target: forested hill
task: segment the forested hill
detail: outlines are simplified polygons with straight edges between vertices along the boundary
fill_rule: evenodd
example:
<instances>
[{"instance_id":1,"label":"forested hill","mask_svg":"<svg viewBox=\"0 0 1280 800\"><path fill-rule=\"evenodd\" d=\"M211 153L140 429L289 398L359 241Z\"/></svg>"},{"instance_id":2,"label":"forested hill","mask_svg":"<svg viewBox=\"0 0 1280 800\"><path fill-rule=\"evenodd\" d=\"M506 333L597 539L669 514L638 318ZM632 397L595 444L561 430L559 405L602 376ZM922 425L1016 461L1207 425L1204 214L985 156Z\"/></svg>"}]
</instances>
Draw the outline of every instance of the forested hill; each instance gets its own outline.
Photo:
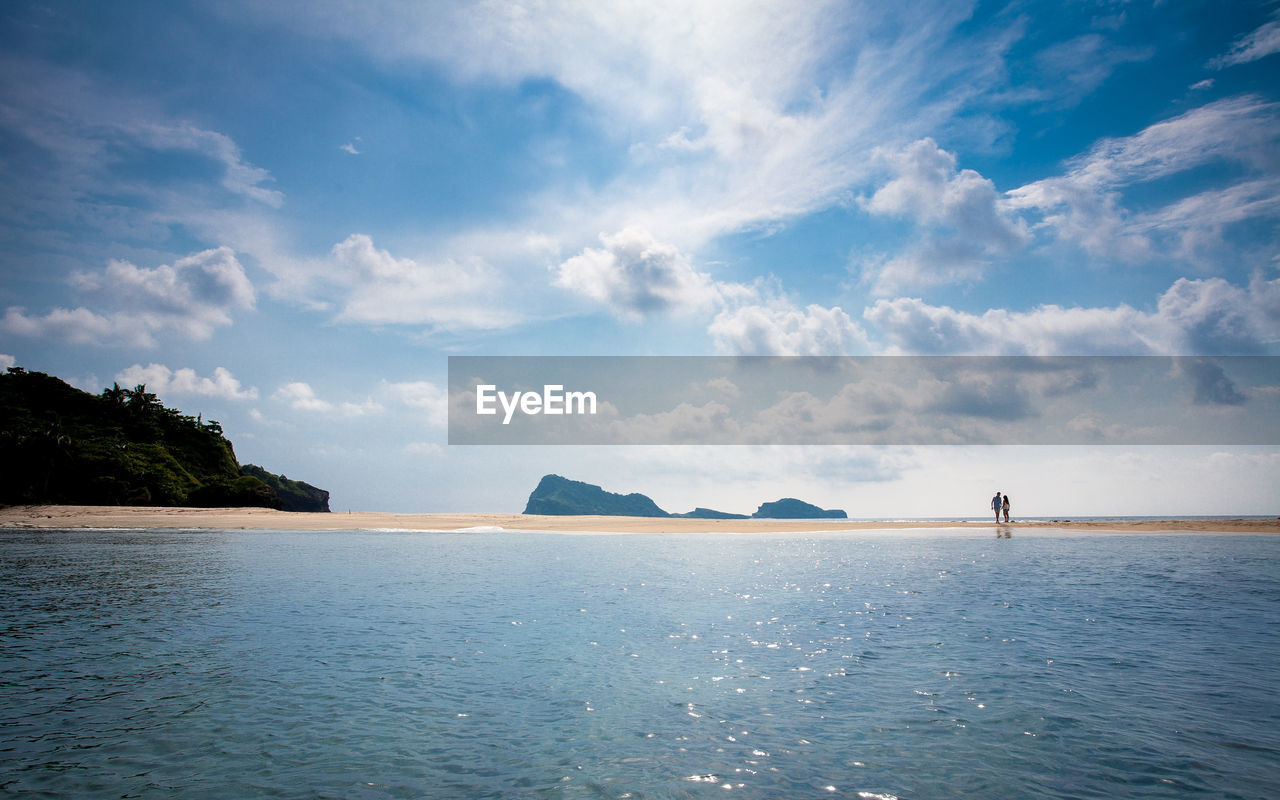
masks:
<instances>
[{"instance_id":1,"label":"forested hill","mask_svg":"<svg viewBox=\"0 0 1280 800\"><path fill-rule=\"evenodd\" d=\"M54 376L13 367L0 376L0 504L65 504L187 506L257 506L302 511L328 511L328 492L298 481L290 481L248 464L243 472L218 422L190 416L164 406L141 385L127 390L116 385L96 395L74 388ZM285 488L286 500L275 486Z\"/></svg>"}]
</instances>

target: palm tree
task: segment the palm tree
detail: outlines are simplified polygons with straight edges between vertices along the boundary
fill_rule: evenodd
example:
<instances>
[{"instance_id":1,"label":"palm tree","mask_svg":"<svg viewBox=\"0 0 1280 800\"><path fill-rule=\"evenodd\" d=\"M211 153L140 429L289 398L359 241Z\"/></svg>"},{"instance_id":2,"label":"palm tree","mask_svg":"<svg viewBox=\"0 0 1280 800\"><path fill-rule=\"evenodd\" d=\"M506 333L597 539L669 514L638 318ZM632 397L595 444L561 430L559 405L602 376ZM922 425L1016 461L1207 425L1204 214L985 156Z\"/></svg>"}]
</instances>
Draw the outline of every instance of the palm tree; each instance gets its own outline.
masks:
<instances>
[{"instance_id":1,"label":"palm tree","mask_svg":"<svg viewBox=\"0 0 1280 800\"><path fill-rule=\"evenodd\" d=\"M102 395L105 399L116 405L120 406L124 405L128 392L127 390L123 389L114 381L111 388L103 390Z\"/></svg>"}]
</instances>

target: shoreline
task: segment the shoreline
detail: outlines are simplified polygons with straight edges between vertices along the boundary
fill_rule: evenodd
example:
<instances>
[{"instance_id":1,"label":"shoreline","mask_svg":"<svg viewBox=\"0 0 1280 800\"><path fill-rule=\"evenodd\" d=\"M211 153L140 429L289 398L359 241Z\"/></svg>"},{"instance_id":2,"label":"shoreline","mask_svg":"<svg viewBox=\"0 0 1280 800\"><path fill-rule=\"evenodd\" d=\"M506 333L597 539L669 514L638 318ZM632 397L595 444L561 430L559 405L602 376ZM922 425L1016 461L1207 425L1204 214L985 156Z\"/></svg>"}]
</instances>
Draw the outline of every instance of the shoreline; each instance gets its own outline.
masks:
<instances>
[{"instance_id":1,"label":"shoreline","mask_svg":"<svg viewBox=\"0 0 1280 800\"><path fill-rule=\"evenodd\" d=\"M506 531L632 533L760 533L963 528L1055 529L1067 531L1229 533L1234 534L1280 534L1280 518L1182 520L1017 522L912 521L713 519L463 513L399 514L377 512L331 513L286 512L259 508L213 508L43 505L0 508L0 529L64 529L87 528L321 531L334 530L477 531L500 528Z\"/></svg>"}]
</instances>

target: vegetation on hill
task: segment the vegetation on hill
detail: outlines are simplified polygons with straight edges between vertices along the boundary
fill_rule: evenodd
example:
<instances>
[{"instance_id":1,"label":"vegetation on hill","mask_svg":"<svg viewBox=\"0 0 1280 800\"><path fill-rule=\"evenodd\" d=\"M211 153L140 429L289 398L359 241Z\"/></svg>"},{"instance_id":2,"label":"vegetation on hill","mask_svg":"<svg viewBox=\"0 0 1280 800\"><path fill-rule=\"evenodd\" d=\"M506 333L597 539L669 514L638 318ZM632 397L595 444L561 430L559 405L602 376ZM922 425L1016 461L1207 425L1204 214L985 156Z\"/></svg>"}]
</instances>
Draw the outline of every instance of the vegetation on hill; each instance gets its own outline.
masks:
<instances>
[{"instance_id":1,"label":"vegetation on hill","mask_svg":"<svg viewBox=\"0 0 1280 800\"><path fill-rule=\"evenodd\" d=\"M588 515L666 517L668 513L660 508L647 496L637 493L623 495L605 491L599 486L567 479L557 475L545 475L529 497L524 513L539 515Z\"/></svg>"},{"instance_id":2,"label":"vegetation on hill","mask_svg":"<svg viewBox=\"0 0 1280 800\"><path fill-rule=\"evenodd\" d=\"M284 504L278 492L257 473L242 473L230 441L225 438L218 422L189 416L164 406L143 384L130 389L114 385L97 396L75 388L50 375L11 366L0 378L0 504L44 504L251 506L281 508Z\"/></svg>"},{"instance_id":3,"label":"vegetation on hill","mask_svg":"<svg viewBox=\"0 0 1280 800\"><path fill-rule=\"evenodd\" d=\"M251 464L246 464L240 467L242 475L261 481L279 496L284 511L329 511L329 492L318 488L304 482L290 479L282 475L276 475L258 466Z\"/></svg>"},{"instance_id":4,"label":"vegetation on hill","mask_svg":"<svg viewBox=\"0 0 1280 800\"><path fill-rule=\"evenodd\" d=\"M672 514L673 517L701 519L748 519L747 515L719 511L712 509L697 507L693 511L684 513Z\"/></svg>"},{"instance_id":5,"label":"vegetation on hill","mask_svg":"<svg viewBox=\"0 0 1280 800\"><path fill-rule=\"evenodd\" d=\"M531 494L523 514L564 516L583 515L665 517L713 519L749 519L746 515L728 513L700 507L684 514L671 514L658 507L651 498L639 493L624 495L605 491L599 486L550 474L544 476ZM801 519L824 518L848 518L843 510L824 510L811 504L792 498L784 498L775 502L762 504L752 517L757 518L790 518Z\"/></svg>"},{"instance_id":6,"label":"vegetation on hill","mask_svg":"<svg viewBox=\"0 0 1280 800\"><path fill-rule=\"evenodd\" d=\"M838 509L824 510L819 507L794 498L784 498L777 501L762 504L752 516L756 518L781 519L843 519L848 518L846 512Z\"/></svg>"}]
</instances>

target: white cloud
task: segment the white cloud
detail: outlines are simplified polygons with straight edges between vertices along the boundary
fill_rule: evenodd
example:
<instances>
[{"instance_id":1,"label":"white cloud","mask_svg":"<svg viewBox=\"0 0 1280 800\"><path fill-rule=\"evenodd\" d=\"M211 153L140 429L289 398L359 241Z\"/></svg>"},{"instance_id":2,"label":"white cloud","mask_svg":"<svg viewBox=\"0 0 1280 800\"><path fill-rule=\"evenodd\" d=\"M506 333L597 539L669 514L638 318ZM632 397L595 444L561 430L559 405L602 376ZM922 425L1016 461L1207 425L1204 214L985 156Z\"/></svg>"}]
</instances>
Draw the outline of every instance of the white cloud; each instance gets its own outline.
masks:
<instances>
[{"instance_id":1,"label":"white cloud","mask_svg":"<svg viewBox=\"0 0 1280 800\"><path fill-rule=\"evenodd\" d=\"M5 370L16 365L16 360L14 356L0 353L0 370Z\"/></svg>"},{"instance_id":2,"label":"white cloud","mask_svg":"<svg viewBox=\"0 0 1280 800\"><path fill-rule=\"evenodd\" d=\"M279 387L272 397L276 400L287 404L291 409L305 411L323 413L338 413L344 416L354 417L378 414L384 411L384 407L370 397L360 404L347 401L335 403L320 398L307 382L290 382Z\"/></svg>"},{"instance_id":3,"label":"white cloud","mask_svg":"<svg viewBox=\"0 0 1280 800\"><path fill-rule=\"evenodd\" d=\"M241 5L231 13L320 38L350 40L395 69L416 61L439 66L459 82L510 85L549 80L578 96L601 136L630 145L609 179L584 182L573 170L555 170L566 179L543 186L510 229L468 230L408 259L392 256L358 233L334 249L334 259L304 263L274 246L243 245L280 279L279 295L315 308L336 309L339 320L364 324L420 324L448 330L501 328L531 317L564 314L564 301L552 288L568 289L630 319L746 302L752 290L714 281L692 255L707 241L724 234L767 225L850 199L850 189L875 173L871 152L886 141L912 141L945 123L963 139L974 116L956 124L955 115L971 99L1006 81L1001 58L1018 31L958 35L970 12L966 7L852 6L832 0L810 3L763 0L737 4L628 1L585 5L576 2L434 3L430 8L374 2L354 16L344 4L320 2ZM985 255L964 253L968 242L940 237L931 259L945 251L953 271L915 269L915 273L956 279L978 273ZM517 229L526 241L530 232L551 245L500 253ZM982 186L965 187L969 174L954 177L955 214ZM542 262L551 269L550 286L529 286L528 267ZM401 267L395 277L377 272L387 263ZM917 282L904 266L899 283Z\"/></svg>"},{"instance_id":4,"label":"white cloud","mask_svg":"<svg viewBox=\"0 0 1280 800\"><path fill-rule=\"evenodd\" d=\"M646 443L658 441L694 444L736 440L739 435L739 428L728 407L719 402L709 401L701 405L681 402L672 410L648 414L637 414L621 419L609 419L601 425L622 443Z\"/></svg>"},{"instance_id":5,"label":"white cloud","mask_svg":"<svg viewBox=\"0 0 1280 800\"><path fill-rule=\"evenodd\" d=\"M1235 286L1220 278L1197 280L1179 279L1158 301L1157 316L1177 329L1183 350L1177 352L1198 354L1251 353L1262 352L1266 345L1280 342L1280 279L1266 281L1256 275L1247 289Z\"/></svg>"},{"instance_id":6,"label":"white cloud","mask_svg":"<svg viewBox=\"0 0 1280 800\"><path fill-rule=\"evenodd\" d=\"M394 65L421 60L441 67L459 81L516 85L529 80L551 80L581 98L604 134L629 140L631 158L597 190L585 190L575 177L538 195L527 224L564 239L570 252L578 252L596 232L639 226L685 251L726 232L783 219L843 200L851 186L870 174L869 151L886 141L911 140L952 119L968 100L1006 81L1001 56L1018 32L957 36L971 14L967 6L950 4L924 10L912 4L851 6L834 0L800 3L772 0L727 4L651 0L588 4L552 1L495 3L443 2L424 7L373 3L357 16L339 2L244 4L229 12L328 40L337 36Z\"/></svg>"},{"instance_id":7,"label":"white cloud","mask_svg":"<svg viewBox=\"0 0 1280 800\"><path fill-rule=\"evenodd\" d=\"M1103 83L1122 64L1147 60L1155 53L1154 49L1122 46L1096 33L1088 33L1050 46L1041 51L1035 58L1041 81L1049 87L1040 91L1041 97L1060 107L1074 105Z\"/></svg>"},{"instance_id":8,"label":"white cloud","mask_svg":"<svg viewBox=\"0 0 1280 800\"><path fill-rule=\"evenodd\" d=\"M875 294L890 294L909 287L922 287L980 278L992 257L1011 253L1029 242L1030 236L1024 221L1014 216L992 182L971 169L957 170L957 158L927 137L897 151L877 151L877 159L888 167L894 176L861 204L869 213L905 217L924 229L919 242L896 256L869 260L863 267L863 280L872 283Z\"/></svg>"},{"instance_id":9,"label":"white cloud","mask_svg":"<svg viewBox=\"0 0 1280 800\"><path fill-rule=\"evenodd\" d=\"M1087 153L1070 161L1066 174L1034 182L1008 192L1010 207L1042 214L1040 226L1096 256L1143 259L1153 252L1152 234L1157 231L1178 233L1183 243L1199 241L1231 221L1277 215L1280 205L1274 200L1277 127L1275 123L1279 106L1249 95L1217 101L1152 125L1130 137L1103 139ZM1126 210L1122 193L1128 188L1186 173L1200 166L1228 162L1246 174L1227 187L1218 186L1137 215ZM1208 218L1186 212L1192 207L1212 205L1215 213Z\"/></svg>"},{"instance_id":10,"label":"white cloud","mask_svg":"<svg viewBox=\"0 0 1280 800\"><path fill-rule=\"evenodd\" d=\"M200 377L192 368L181 368L175 371L162 364L151 363L146 366L135 364L118 373L114 380L119 384L129 387L141 384L146 385L149 390L162 397L174 395L196 395L218 397L230 400L248 400L257 399L258 391L256 387L243 388L240 382L224 367L216 367L211 377Z\"/></svg>"},{"instance_id":11,"label":"white cloud","mask_svg":"<svg viewBox=\"0 0 1280 800\"><path fill-rule=\"evenodd\" d=\"M406 406L426 413L428 422L431 426L442 428L446 426L448 421L448 396L444 388L428 381L394 382L383 381L382 390L392 398Z\"/></svg>"},{"instance_id":12,"label":"white cloud","mask_svg":"<svg viewBox=\"0 0 1280 800\"><path fill-rule=\"evenodd\" d=\"M1280 340L1280 279L1265 281L1258 276L1246 290L1218 278L1202 280L1179 279L1159 298L1155 312L1140 311L1127 305L1097 308L1067 308L1045 304L1025 313L993 308L980 315L928 304L917 298L882 299L865 311L864 318L883 334L892 352L918 354L940 353L998 355L1259 354Z\"/></svg>"},{"instance_id":13,"label":"white cloud","mask_svg":"<svg viewBox=\"0 0 1280 800\"><path fill-rule=\"evenodd\" d=\"M403 446L403 452L407 455L420 458L429 458L438 459L443 455L444 449L439 443L433 442L422 442L409 442Z\"/></svg>"},{"instance_id":14,"label":"white cloud","mask_svg":"<svg viewBox=\"0 0 1280 800\"><path fill-rule=\"evenodd\" d=\"M384 411L384 406L371 398L369 398L364 401L359 403L355 403L347 401L342 402L338 406L339 411L346 416L362 416L380 414Z\"/></svg>"},{"instance_id":15,"label":"white cloud","mask_svg":"<svg viewBox=\"0 0 1280 800\"><path fill-rule=\"evenodd\" d=\"M874 213L908 216L919 225L941 226L954 232L970 235L987 247L999 250L1011 249L1026 243L1027 233L1019 220L1010 216L992 182L971 169L957 170L955 155L942 149L929 137L918 141L897 152L879 152L880 157L894 170L895 177L883 186L866 202L865 207Z\"/></svg>"},{"instance_id":16,"label":"white cloud","mask_svg":"<svg viewBox=\"0 0 1280 800\"><path fill-rule=\"evenodd\" d=\"M1052 305L1042 306L1031 312L1013 312L994 308L980 315L959 311L950 307L929 305L919 298L898 298L891 300L881 299L865 311L864 318L883 334L892 352L916 354L1018 354L1051 355L1148 352L1155 349L1136 323L1145 319L1141 313L1127 306L1102 309L1070 309Z\"/></svg>"},{"instance_id":17,"label":"white cloud","mask_svg":"<svg viewBox=\"0 0 1280 800\"><path fill-rule=\"evenodd\" d=\"M270 187L271 173L250 163L230 136L175 118L159 105L78 72L49 63L3 57L0 67L6 73L5 114L0 117L0 128L37 148L43 157L30 159L36 170L19 163L10 177L23 189L23 204L36 211L63 214L74 208L77 220L108 229L127 229L151 236L152 215L177 204L208 210L227 206L226 192L275 209L283 205L283 193ZM119 165L134 160L139 152L154 154L182 153L208 160L218 166L217 179L166 176L162 181L140 182L119 171ZM131 196L145 198L145 203L118 204L109 199L119 193L123 183Z\"/></svg>"},{"instance_id":18,"label":"white cloud","mask_svg":"<svg viewBox=\"0 0 1280 800\"><path fill-rule=\"evenodd\" d=\"M151 347L162 334L200 340L209 338L216 328L232 324L231 311L254 308L255 291L233 251L223 247L189 255L170 264L147 269L125 261L111 260L103 271L73 273L71 283L80 293L94 300L97 308L54 309L43 315L29 315L21 307L10 307L0 324L0 329L21 336L56 338L79 344L117 344Z\"/></svg>"},{"instance_id":19,"label":"white cloud","mask_svg":"<svg viewBox=\"0 0 1280 800\"><path fill-rule=\"evenodd\" d=\"M361 137L357 136L351 141L341 145L339 149L351 155L360 155L362 151L358 149L357 143L361 142Z\"/></svg>"},{"instance_id":20,"label":"white cloud","mask_svg":"<svg viewBox=\"0 0 1280 800\"><path fill-rule=\"evenodd\" d=\"M192 152L221 163L224 169L220 184L230 192L241 195L273 208L283 206L283 193L263 186L273 180L269 172L246 161L238 145L229 137L219 132L204 129L184 123L118 120L113 123L116 128L140 144L162 151L173 150Z\"/></svg>"},{"instance_id":21,"label":"white cloud","mask_svg":"<svg viewBox=\"0 0 1280 800\"><path fill-rule=\"evenodd\" d=\"M335 268L330 277L336 285L336 296L340 309L337 320L373 324L425 325L446 330L499 328L511 324L515 319L513 311L496 307L491 298L501 282L489 265L478 259L463 263L447 260L426 264L407 258L397 258L385 249L377 249L368 234L353 234L331 249Z\"/></svg>"},{"instance_id":22,"label":"white cloud","mask_svg":"<svg viewBox=\"0 0 1280 800\"><path fill-rule=\"evenodd\" d=\"M334 408L332 404L319 398L315 393L313 388L307 382L292 382L283 385L277 390L274 396L277 400L287 403L289 407L295 410L322 412L330 411Z\"/></svg>"},{"instance_id":23,"label":"white cloud","mask_svg":"<svg viewBox=\"0 0 1280 800\"><path fill-rule=\"evenodd\" d=\"M742 394L741 389L729 379L724 377L717 377L706 382L703 388L715 394L731 400L740 398Z\"/></svg>"},{"instance_id":24,"label":"white cloud","mask_svg":"<svg viewBox=\"0 0 1280 800\"><path fill-rule=\"evenodd\" d=\"M733 355L844 355L868 352L867 339L864 330L839 307L827 308L814 303L801 310L785 300L775 300L765 304L742 305L719 313L708 329L719 351Z\"/></svg>"},{"instance_id":25,"label":"white cloud","mask_svg":"<svg viewBox=\"0 0 1280 800\"><path fill-rule=\"evenodd\" d=\"M673 246L656 241L648 231L632 226L615 234L600 236L605 249L587 248L580 254L561 263L556 270L555 285L585 296L607 306L620 315L634 319L660 313L694 310L708 307L721 300L721 292L708 274L696 271L687 258Z\"/></svg>"},{"instance_id":26,"label":"white cloud","mask_svg":"<svg viewBox=\"0 0 1280 800\"><path fill-rule=\"evenodd\" d=\"M1207 66L1214 69L1221 69L1258 60L1267 56L1280 52L1280 20L1272 20L1246 35L1237 38L1228 52L1211 60Z\"/></svg>"}]
</instances>

